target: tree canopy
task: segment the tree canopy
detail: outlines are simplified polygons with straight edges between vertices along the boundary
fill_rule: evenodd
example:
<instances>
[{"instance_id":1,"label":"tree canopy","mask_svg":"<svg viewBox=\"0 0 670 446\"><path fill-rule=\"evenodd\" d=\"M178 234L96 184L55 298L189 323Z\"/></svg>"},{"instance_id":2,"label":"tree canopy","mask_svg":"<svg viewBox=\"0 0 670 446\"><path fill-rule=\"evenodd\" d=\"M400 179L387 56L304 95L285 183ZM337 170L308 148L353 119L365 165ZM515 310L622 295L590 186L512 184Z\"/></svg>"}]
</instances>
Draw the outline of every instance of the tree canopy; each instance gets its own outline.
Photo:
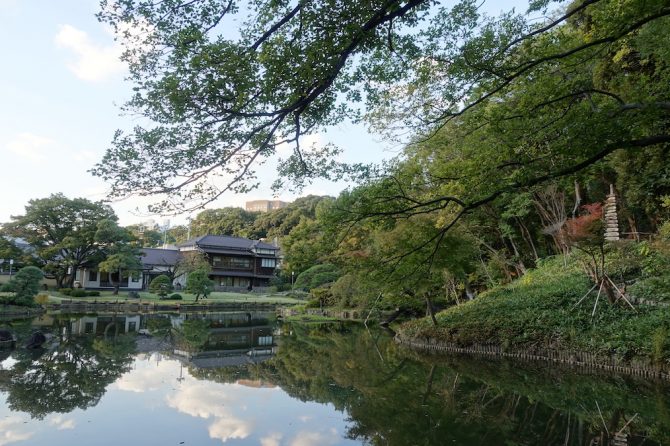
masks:
<instances>
[{"instance_id":1,"label":"tree canopy","mask_svg":"<svg viewBox=\"0 0 670 446\"><path fill-rule=\"evenodd\" d=\"M163 208L189 207L211 201L227 191L245 192L256 186L254 166L274 154L280 145L291 144L294 153L282 163L281 178L301 184L309 177L367 173L361 166L343 166L332 158L339 150L330 146L311 148L301 146L302 137L347 119L365 119L373 128L388 132L399 129L423 141L445 128L439 146L456 143L467 153L481 148L491 155L483 166L475 162L460 176L476 179L494 173L492 186L465 198L446 191L421 202L428 207L456 204L467 210L486 204L506 191L535 184L581 170L617 150L638 150L670 141L665 126L668 110L668 4L660 0L577 0L555 13L551 0L531 1L526 13L508 12L496 17L485 16L474 0L462 0L451 6L424 0L369 2L264 1L172 0L159 2L126 0L103 3L100 20L111 25L124 43L136 94L126 107L152 120L154 124L128 133L118 132L110 149L93 171L111 183L114 195L170 193L171 199L162 203ZM550 17L545 20L533 20L538 13Z\"/></svg>"},{"instance_id":2,"label":"tree canopy","mask_svg":"<svg viewBox=\"0 0 670 446\"><path fill-rule=\"evenodd\" d=\"M25 214L20 216L12 216L12 222L5 225L4 229L11 235L23 238L34 248L34 252L44 270L55 276L60 287L69 274L69 285L73 284L76 270L90 260L102 260L99 229L100 222L105 221L104 226L116 226L117 217L111 207L100 202L94 202L81 198L70 199L59 193L46 198L30 200L25 209Z\"/></svg>"}]
</instances>

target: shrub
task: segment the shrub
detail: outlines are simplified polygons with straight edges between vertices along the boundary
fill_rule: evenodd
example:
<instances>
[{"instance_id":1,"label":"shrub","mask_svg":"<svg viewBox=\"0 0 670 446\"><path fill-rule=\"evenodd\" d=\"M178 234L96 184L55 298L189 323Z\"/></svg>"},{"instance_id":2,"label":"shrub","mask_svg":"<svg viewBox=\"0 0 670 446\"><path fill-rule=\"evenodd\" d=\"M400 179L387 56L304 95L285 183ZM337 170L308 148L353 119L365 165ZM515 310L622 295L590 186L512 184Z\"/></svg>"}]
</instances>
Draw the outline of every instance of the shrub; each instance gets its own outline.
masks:
<instances>
[{"instance_id":1,"label":"shrub","mask_svg":"<svg viewBox=\"0 0 670 446\"><path fill-rule=\"evenodd\" d=\"M129 291L128 294L128 298L137 299L139 299L140 298L140 294L136 291Z\"/></svg>"},{"instance_id":2,"label":"shrub","mask_svg":"<svg viewBox=\"0 0 670 446\"><path fill-rule=\"evenodd\" d=\"M170 294L169 299L176 300L182 300L182 296L180 294L176 293L175 293L171 295Z\"/></svg>"},{"instance_id":3,"label":"shrub","mask_svg":"<svg viewBox=\"0 0 670 446\"><path fill-rule=\"evenodd\" d=\"M100 296L100 292L98 291L87 291L87 296L95 297L99 297Z\"/></svg>"},{"instance_id":4,"label":"shrub","mask_svg":"<svg viewBox=\"0 0 670 446\"><path fill-rule=\"evenodd\" d=\"M87 292L86 290L78 289L72 289L68 295L72 297L85 297L87 296Z\"/></svg>"},{"instance_id":5,"label":"shrub","mask_svg":"<svg viewBox=\"0 0 670 446\"><path fill-rule=\"evenodd\" d=\"M651 356L653 361L658 364L663 363L666 353L668 341L668 333L665 327L661 326L656 329L653 333L652 338Z\"/></svg>"},{"instance_id":6,"label":"shrub","mask_svg":"<svg viewBox=\"0 0 670 446\"><path fill-rule=\"evenodd\" d=\"M186 289L189 293L195 294L197 303L199 296L202 295L205 299L214 288L214 282L208 278L208 272L205 270L197 270L190 273L187 278Z\"/></svg>"},{"instance_id":7,"label":"shrub","mask_svg":"<svg viewBox=\"0 0 670 446\"><path fill-rule=\"evenodd\" d=\"M149 286L149 291L158 295L162 298L165 298L173 288L172 287L172 280L166 275L159 275L152 280Z\"/></svg>"},{"instance_id":8,"label":"shrub","mask_svg":"<svg viewBox=\"0 0 670 446\"><path fill-rule=\"evenodd\" d=\"M39 291L40 283L44 276L42 272L38 267L29 266L20 269L14 277L9 282L10 291L14 293L13 296L5 298L5 302L11 304L23 306L34 306L34 298Z\"/></svg>"},{"instance_id":9,"label":"shrub","mask_svg":"<svg viewBox=\"0 0 670 446\"><path fill-rule=\"evenodd\" d=\"M644 264L647 260L641 248L641 244L631 240L622 240L614 243L611 243L607 250L607 254L605 264L605 269L610 276L615 279L621 281L627 281L639 277L642 272Z\"/></svg>"},{"instance_id":10,"label":"shrub","mask_svg":"<svg viewBox=\"0 0 670 446\"><path fill-rule=\"evenodd\" d=\"M334 300L329 288L321 287L323 288L313 288L310 292L312 297L308 302L307 307L331 307L335 305L335 300Z\"/></svg>"},{"instance_id":11,"label":"shrub","mask_svg":"<svg viewBox=\"0 0 670 446\"><path fill-rule=\"evenodd\" d=\"M74 289L68 288L62 288L58 290L61 294L66 296L70 296L73 290Z\"/></svg>"},{"instance_id":12,"label":"shrub","mask_svg":"<svg viewBox=\"0 0 670 446\"><path fill-rule=\"evenodd\" d=\"M340 276L336 266L331 264L322 264L314 266L299 274L294 285L294 289L305 289L309 290L334 281Z\"/></svg>"},{"instance_id":13,"label":"shrub","mask_svg":"<svg viewBox=\"0 0 670 446\"><path fill-rule=\"evenodd\" d=\"M664 275L666 276L652 277L640 280L630 287L630 293L635 297L655 301L666 301L670 300L670 275Z\"/></svg>"},{"instance_id":14,"label":"shrub","mask_svg":"<svg viewBox=\"0 0 670 446\"><path fill-rule=\"evenodd\" d=\"M272 290L276 292L288 291L291 290L291 285L290 283L285 281L283 278L275 276L271 280L270 278L269 284Z\"/></svg>"}]
</instances>

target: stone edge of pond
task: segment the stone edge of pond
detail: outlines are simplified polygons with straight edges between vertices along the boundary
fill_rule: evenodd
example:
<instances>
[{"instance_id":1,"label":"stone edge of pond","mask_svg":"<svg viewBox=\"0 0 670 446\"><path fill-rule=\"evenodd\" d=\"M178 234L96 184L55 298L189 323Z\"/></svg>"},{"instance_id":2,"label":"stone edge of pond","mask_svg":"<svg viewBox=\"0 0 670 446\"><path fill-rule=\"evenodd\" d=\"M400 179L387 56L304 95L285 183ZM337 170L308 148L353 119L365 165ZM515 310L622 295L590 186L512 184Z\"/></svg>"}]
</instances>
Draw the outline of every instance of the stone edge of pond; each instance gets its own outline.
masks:
<instances>
[{"instance_id":1,"label":"stone edge of pond","mask_svg":"<svg viewBox=\"0 0 670 446\"><path fill-rule=\"evenodd\" d=\"M639 360L628 361L624 362L614 357L604 357L589 352L553 350L540 348L521 350L507 349L497 345L487 345L475 344L465 347L431 338L425 339L417 339L404 337L397 333L393 340L399 345L420 351L439 354L450 353L508 358L526 361L540 361L558 363L572 367L594 371L608 371L633 376L670 381L670 371L652 366L647 361Z\"/></svg>"},{"instance_id":2,"label":"stone edge of pond","mask_svg":"<svg viewBox=\"0 0 670 446\"><path fill-rule=\"evenodd\" d=\"M282 304L271 302L227 302L199 304L170 304L150 302L131 302L127 301L111 302L97 302L69 301L71 302L53 303L47 304L47 309L51 311L74 312L72 313L85 312L100 312L111 311L134 312L173 311L186 312L209 311L237 309L245 309L274 310Z\"/></svg>"},{"instance_id":3,"label":"stone edge of pond","mask_svg":"<svg viewBox=\"0 0 670 446\"><path fill-rule=\"evenodd\" d=\"M12 306L0 305L0 316L37 316L43 314L45 311L45 309L40 307L26 307Z\"/></svg>"}]
</instances>

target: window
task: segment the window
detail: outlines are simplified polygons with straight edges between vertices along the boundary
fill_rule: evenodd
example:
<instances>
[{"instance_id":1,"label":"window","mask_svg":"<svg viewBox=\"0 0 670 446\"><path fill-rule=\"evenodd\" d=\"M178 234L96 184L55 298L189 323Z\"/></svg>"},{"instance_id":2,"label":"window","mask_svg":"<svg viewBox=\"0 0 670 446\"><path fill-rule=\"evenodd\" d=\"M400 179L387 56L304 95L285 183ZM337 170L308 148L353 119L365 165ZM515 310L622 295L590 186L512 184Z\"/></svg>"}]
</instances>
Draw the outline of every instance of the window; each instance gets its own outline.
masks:
<instances>
[{"instance_id":1,"label":"window","mask_svg":"<svg viewBox=\"0 0 670 446\"><path fill-rule=\"evenodd\" d=\"M140 281L140 277L139 274L135 274L131 275L131 282L136 283L138 283Z\"/></svg>"},{"instance_id":2,"label":"window","mask_svg":"<svg viewBox=\"0 0 670 446\"><path fill-rule=\"evenodd\" d=\"M276 265L276 261L275 259L271 259L263 258L261 264L262 267L269 268L274 268Z\"/></svg>"},{"instance_id":3,"label":"window","mask_svg":"<svg viewBox=\"0 0 670 446\"><path fill-rule=\"evenodd\" d=\"M85 322L84 331L85 334L92 334L94 331L94 323L92 322Z\"/></svg>"},{"instance_id":4,"label":"window","mask_svg":"<svg viewBox=\"0 0 670 446\"><path fill-rule=\"evenodd\" d=\"M94 270L89 270L89 274L88 281L91 282L96 282L98 279L98 271Z\"/></svg>"},{"instance_id":5,"label":"window","mask_svg":"<svg viewBox=\"0 0 670 446\"><path fill-rule=\"evenodd\" d=\"M128 332L135 332L136 330L136 322L129 322L128 327Z\"/></svg>"},{"instance_id":6,"label":"window","mask_svg":"<svg viewBox=\"0 0 670 446\"><path fill-rule=\"evenodd\" d=\"M259 336L258 339L258 345L261 346L272 345L273 341L273 337L271 336Z\"/></svg>"},{"instance_id":7,"label":"window","mask_svg":"<svg viewBox=\"0 0 670 446\"><path fill-rule=\"evenodd\" d=\"M256 248L255 251L258 254L266 254L273 255L275 254L275 250L271 249L261 248Z\"/></svg>"},{"instance_id":8,"label":"window","mask_svg":"<svg viewBox=\"0 0 670 446\"><path fill-rule=\"evenodd\" d=\"M233 286L233 278L231 277L220 277L219 280L219 285L222 286Z\"/></svg>"},{"instance_id":9,"label":"window","mask_svg":"<svg viewBox=\"0 0 670 446\"><path fill-rule=\"evenodd\" d=\"M214 267L218 268L229 269L251 269L251 258L235 257L226 257L214 256L212 259L212 263Z\"/></svg>"}]
</instances>

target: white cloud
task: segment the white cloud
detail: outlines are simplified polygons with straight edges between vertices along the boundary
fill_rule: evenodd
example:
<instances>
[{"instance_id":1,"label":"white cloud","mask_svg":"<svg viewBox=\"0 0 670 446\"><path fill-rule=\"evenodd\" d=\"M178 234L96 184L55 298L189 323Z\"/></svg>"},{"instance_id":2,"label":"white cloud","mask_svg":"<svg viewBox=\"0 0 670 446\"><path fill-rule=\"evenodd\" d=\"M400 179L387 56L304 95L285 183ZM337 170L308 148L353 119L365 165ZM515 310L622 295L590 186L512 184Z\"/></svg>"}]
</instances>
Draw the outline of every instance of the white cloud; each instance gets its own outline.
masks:
<instances>
[{"instance_id":1,"label":"white cloud","mask_svg":"<svg viewBox=\"0 0 670 446\"><path fill-rule=\"evenodd\" d=\"M219 439L224 443L230 439L245 439L251 434L252 430L251 424L242 420L229 416L229 417L217 419L214 423L210 425L208 432L209 432L210 438Z\"/></svg>"},{"instance_id":2,"label":"white cloud","mask_svg":"<svg viewBox=\"0 0 670 446\"><path fill-rule=\"evenodd\" d=\"M211 438L219 439L224 443L230 439L245 439L253 432L253 423L248 420L243 420L235 416L229 407L240 407L240 395L233 395L234 386L223 386L205 382L193 382L182 386L177 393L167 396L167 405L183 413L196 417L207 419L213 418L213 422L209 427L209 434Z\"/></svg>"},{"instance_id":3,"label":"white cloud","mask_svg":"<svg viewBox=\"0 0 670 446\"><path fill-rule=\"evenodd\" d=\"M76 424L73 419L65 419L62 415L57 415L49 420L49 424L56 427L57 430L61 430L74 429Z\"/></svg>"},{"instance_id":4,"label":"white cloud","mask_svg":"<svg viewBox=\"0 0 670 446\"><path fill-rule=\"evenodd\" d=\"M141 393L158 390L167 382L174 381L178 375L179 368L177 361L162 361L155 364L152 362L153 356L143 363L138 360L136 362L136 369L131 373L123 375L115 384L120 390L136 393Z\"/></svg>"},{"instance_id":5,"label":"white cloud","mask_svg":"<svg viewBox=\"0 0 670 446\"><path fill-rule=\"evenodd\" d=\"M13 443L27 440L33 436L33 432L20 432L19 428L25 428L24 421L17 417L10 417L0 421L0 446L4 446Z\"/></svg>"},{"instance_id":6,"label":"white cloud","mask_svg":"<svg viewBox=\"0 0 670 446\"><path fill-rule=\"evenodd\" d=\"M283 436L281 433L272 433L267 436L260 439L260 442L261 446L279 446L281 440Z\"/></svg>"},{"instance_id":7,"label":"white cloud","mask_svg":"<svg viewBox=\"0 0 670 446\"><path fill-rule=\"evenodd\" d=\"M339 442L339 438L335 429L331 429L326 432L314 432L302 431L297 434L290 443L291 446L325 446L334 445Z\"/></svg>"},{"instance_id":8,"label":"white cloud","mask_svg":"<svg viewBox=\"0 0 670 446\"><path fill-rule=\"evenodd\" d=\"M55 42L58 47L67 49L73 52L77 56L75 60L67 64L68 68L80 79L91 82L99 82L107 79L125 71L125 64L119 59L122 52L121 46L117 44L103 45L93 42L89 35L85 32L76 28L71 25L61 25L55 38Z\"/></svg>"},{"instance_id":9,"label":"white cloud","mask_svg":"<svg viewBox=\"0 0 670 446\"><path fill-rule=\"evenodd\" d=\"M19 156L27 159L32 162L41 162L46 160L46 153L49 148L53 148L54 141L48 138L28 133L21 133L17 135L5 145L6 149Z\"/></svg>"}]
</instances>

